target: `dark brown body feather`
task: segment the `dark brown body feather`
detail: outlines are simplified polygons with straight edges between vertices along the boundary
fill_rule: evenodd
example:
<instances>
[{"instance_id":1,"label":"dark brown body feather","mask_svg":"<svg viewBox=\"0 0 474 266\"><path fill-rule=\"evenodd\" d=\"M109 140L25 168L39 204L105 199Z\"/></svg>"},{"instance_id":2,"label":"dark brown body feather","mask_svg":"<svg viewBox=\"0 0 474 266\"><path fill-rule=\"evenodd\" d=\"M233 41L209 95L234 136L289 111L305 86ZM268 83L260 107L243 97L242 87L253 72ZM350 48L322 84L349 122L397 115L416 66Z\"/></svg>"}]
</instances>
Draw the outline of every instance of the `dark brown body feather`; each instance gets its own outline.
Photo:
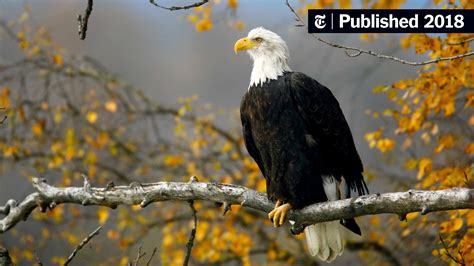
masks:
<instances>
[{"instance_id":1,"label":"dark brown body feather","mask_svg":"<svg viewBox=\"0 0 474 266\"><path fill-rule=\"evenodd\" d=\"M361 194L368 192L362 175L363 167L359 156L355 147L352 135L338 102L329 89L320 84L313 79L301 73L287 72L275 80L270 80L259 86L252 86L244 96L241 103L241 116L244 140L249 153L256 161L266 180L268 198L274 201L280 199L291 204L295 208L300 208L318 202L327 201L323 186L322 176L331 175L340 181L342 176L352 189Z\"/></svg>"}]
</instances>

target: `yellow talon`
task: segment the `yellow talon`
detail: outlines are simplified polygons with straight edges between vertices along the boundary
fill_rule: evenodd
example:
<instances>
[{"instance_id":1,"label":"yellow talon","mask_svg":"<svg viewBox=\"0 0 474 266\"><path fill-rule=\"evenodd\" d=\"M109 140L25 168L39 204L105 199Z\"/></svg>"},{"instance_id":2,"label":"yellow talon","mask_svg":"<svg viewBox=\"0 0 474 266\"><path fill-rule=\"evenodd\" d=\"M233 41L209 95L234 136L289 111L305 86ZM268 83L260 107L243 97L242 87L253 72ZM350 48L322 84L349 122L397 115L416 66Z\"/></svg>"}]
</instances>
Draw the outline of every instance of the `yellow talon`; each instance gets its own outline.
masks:
<instances>
[{"instance_id":1,"label":"yellow talon","mask_svg":"<svg viewBox=\"0 0 474 266\"><path fill-rule=\"evenodd\" d=\"M275 214L276 209L280 206L282 205L282 201L278 200L277 201L275 205L274 210L273 210L268 214L268 218L273 222L273 218Z\"/></svg>"},{"instance_id":2,"label":"yellow talon","mask_svg":"<svg viewBox=\"0 0 474 266\"><path fill-rule=\"evenodd\" d=\"M288 211L292 208L290 204L288 203L282 205L282 201L277 201L274 210L271 211L268 215L269 219L273 222L274 226L274 227L278 227L284 224L285 221L287 216Z\"/></svg>"}]
</instances>

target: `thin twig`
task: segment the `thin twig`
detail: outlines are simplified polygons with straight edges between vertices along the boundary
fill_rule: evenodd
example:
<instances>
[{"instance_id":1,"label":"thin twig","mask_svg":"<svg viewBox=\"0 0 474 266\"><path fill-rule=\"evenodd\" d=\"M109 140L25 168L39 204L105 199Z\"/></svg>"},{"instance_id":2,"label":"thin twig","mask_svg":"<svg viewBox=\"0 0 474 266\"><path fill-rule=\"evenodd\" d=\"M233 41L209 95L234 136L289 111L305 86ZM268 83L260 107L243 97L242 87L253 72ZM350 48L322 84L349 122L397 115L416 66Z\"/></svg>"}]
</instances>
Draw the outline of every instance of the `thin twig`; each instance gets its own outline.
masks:
<instances>
[{"instance_id":1,"label":"thin twig","mask_svg":"<svg viewBox=\"0 0 474 266\"><path fill-rule=\"evenodd\" d=\"M1 123L2 125L7 118L7 116L3 116L5 117L0 121L0 125ZM7 109L4 107L0 107L1 112L2 111Z\"/></svg>"},{"instance_id":2,"label":"thin twig","mask_svg":"<svg viewBox=\"0 0 474 266\"><path fill-rule=\"evenodd\" d=\"M153 251L148 261L147 262L146 266L149 266L157 250L156 246L153 250Z\"/></svg>"},{"instance_id":3,"label":"thin twig","mask_svg":"<svg viewBox=\"0 0 474 266\"><path fill-rule=\"evenodd\" d=\"M81 14L79 14L77 19L78 19L79 24L78 28L78 32L81 40L84 40L86 37L87 30L88 28L88 24L89 18L92 12L93 6L93 0L88 0L88 2L83 18Z\"/></svg>"},{"instance_id":4,"label":"thin twig","mask_svg":"<svg viewBox=\"0 0 474 266\"><path fill-rule=\"evenodd\" d=\"M146 255L146 251L145 253L141 253L141 248L142 248L140 245L139 247L136 259L135 260L133 265L136 266L138 266L139 261L142 257Z\"/></svg>"},{"instance_id":5,"label":"thin twig","mask_svg":"<svg viewBox=\"0 0 474 266\"><path fill-rule=\"evenodd\" d=\"M36 262L36 265L39 266L43 266L43 264L41 260L38 255L36 250L34 250L34 254Z\"/></svg>"},{"instance_id":6,"label":"thin twig","mask_svg":"<svg viewBox=\"0 0 474 266\"><path fill-rule=\"evenodd\" d=\"M409 61L392 56L382 54L372 51L344 45L333 43L319 37L314 34L309 34L318 41L333 47L346 50L346 54L350 57L356 57L362 54L367 54L379 58L392 60L404 64L414 66L418 66L431 64L436 63L443 61L448 61L462 58L472 56L474 55L474 51L469 52L462 54L457 55L448 57L442 57L420 62L413 61ZM307 26L302 18L298 14L290 4L288 0L286 0L286 4L292 13L296 16L296 20L301 23L307 28ZM351 54L348 51L355 52Z\"/></svg>"},{"instance_id":7,"label":"thin twig","mask_svg":"<svg viewBox=\"0 0 474 266\"><path fill-rule=\"evenodd\" d=\"M100 226L96 229L79 243L68 258L64 265L68 265L74 258L79 250L81 250L94 236L98 235L100 231L102 228L102 226Z\"/></svg>"},{"instance_id":8,"label":"thin twig","mask_svg":"<svg viewBox=\"0 0 474 266\"><path fill-rule=\"evenodd\" d=\"M187 247L187 251L186 256L183 263L183 266L187 266L188 265L191 254L192 249L194 242L197 226L197 212L194 206L194 201L190 200L192 201L189 201L189 205L192 211L193 221L193 228L192 228L188 242L186 246Z\"/></svg>"},{"instance_id":9,"label":"thin twig","mask_svg":"<svg viewBox=\"0 0 474 266\"><path fill-rule=\"evenodd\" d=\"M442 244L445 251L445 255L447 256L456 263L463 266L466 265L464 261L460 261L460 260L456 258L449 252L448 247L445 242L441 235L442 234L439 234L439 238Z\"/></svg>"},{"instance_id":10,"label":"thin twig","mask_svg":"<svg viewBox=\"0 0 474 266\"><path fill-rule=\"evenodd\" d=\"M160 5L155 2L155 0L149 0L150 3L155 6L160 8L165 9L170 11L183 10L194 8L201 6L209 2L209 0L203 0L189 5L181 6L174 6L168 7Z\"/></svg>"}]
</instances>

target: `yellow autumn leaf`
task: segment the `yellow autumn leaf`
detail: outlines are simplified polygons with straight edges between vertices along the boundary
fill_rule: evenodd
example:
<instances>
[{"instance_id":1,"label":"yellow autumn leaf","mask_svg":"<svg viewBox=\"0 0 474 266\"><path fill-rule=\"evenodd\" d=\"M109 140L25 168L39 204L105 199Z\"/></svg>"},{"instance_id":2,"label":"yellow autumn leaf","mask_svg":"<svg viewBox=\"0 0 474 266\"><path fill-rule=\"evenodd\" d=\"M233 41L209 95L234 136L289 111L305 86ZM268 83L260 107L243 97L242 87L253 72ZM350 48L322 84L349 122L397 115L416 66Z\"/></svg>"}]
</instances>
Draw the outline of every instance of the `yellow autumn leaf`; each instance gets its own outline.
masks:
<instances>
[{"instance_id":1,"label":"yellow autumn leaf","mask_svg":"<svg viewBox=\"0 0 474 266\"><path fill-rule=\"evenodd\" d=\"M25 32L23 31L18 31L17 34L17 38L21 40L24 39L25 39Z\"/></svg>"},{"instance_id":2,"label":"yellow autumn leaf","mask_svg":"<svg viewBox=\"0 0 474 266\"><path fill-rule=\"evenodd\" d=\"M452 134L447 134L440 136L440 137L438 141L438 145L434 150L435 153L439 153L445 149L450 149L454 147L455 143L456 140L454 135Z\"/></svg>"},{"instance_id":3,"label":"yellow autumn leaf","mask_svg":"<svg viewBox=\"0 0 474 266\"><path fill-rule=\"evenodd\" d=\"M418 161L414 159L410 159L405 162L405 167L407 170L411 170L415 169L418 164Z\"/></svg>"},{"instance_id":4,"label":"yellow autumn leaf","mask_svg":"<svg viewBox=\"0 0 474 266\"><path fill-rule=\"evenodd\" d=\"M410 221L418 217L419 216L419 212L411 212L413 213L408 213L406 217L407 221Z\"/></svg>"},{"instance_id":5,"label":"yellow autumn leaf","mask_svg":"<svg viewBox=\"0 0 474 266\"><path fill-rule=\"evenodd\" d=\"M228 0L228 4L227 2L228 7L232 9L236 9L238 6L238 0Z\"/></svg>"},{"instance_id":6,"label":"yellow autumn leaf","mask_svg":"<svg viewBox=\"0 0 474 266\"><path fill-rule=\"evenodd\" d=\"M260 192L266 192L266 183L265 179L261 178L263 179L260 179L257 183L256 190Z\"/></svg>"},{"instance_id":7,"label":"yellow autumn leaf","mask_svg":"<svg viewBox=\"0 0 474 266\"><path fill-rule=\"evenodd\" d=\"M190 23L195 23L199 20L199 16L195 14L191 14L187 16L187 21Z\"/></svg>"},{"instance_id":8,"label":"yellow autumn leaf","mask_svg":"<svg viewBox=\"0 0 474 266\"><path fill-rule=\"evenodd\" d=\"M102 207L97 211L97 215L99 222L99 224L102 225L108 220L109 216L109 210L104 207Z\"/></svg>"},{"instance_id":9,"label":"yellow autumn leaf","mask_svg":"<svg viewBox=\"0 0 474 266\"><path fill-rule=\"evenodd\" d=\"M381 85L374 87L372 90L373 93L380 93L385 92L391 87L384 85Z\"/></svg>"},{"instance_id":10,"label":"yellow autumn leaf","mask_svg":"<svg viewBox=\"0 0 474 266\"><path fill-rule=\"evenodd\" d=\"M99 149L101 149L106 146L109 142L110 138L109 139L109 134L107 132L103 131L102 133L101 131L97 137L97 140L95 142L95 147Z\"/></svg>"},{"instance_id":11,"label":"yellow autumn leaf","mask_svg":"<svg viewBox=\"0 0 474 266\"><path fill-rule=\"evenodd\" d=\"M422 158L419 162L419 169L417 177L418 181L419 180L424 176L426 172L430 172L432 169L432 163L431 159L427 158Z\"/></svg>"},{"instance_id":12,"label":"yellow autumn leaf","mask_svg":"<svg viewBox=\"0 0 474 266\"><path fill-rule=\"evenodd\" d=\"M138 211L142 209L143 208L139 205L132 205L131 208L133 211Z\"/></svg>"},{"instance_id":13,"label":"yellow autumn leaf","mask_svg":"<svg viewBox=\"0 0 474 266\"><path fill-rule=\"evenodd\" d=\"M61 266L65 264L66 260L64 257L53 256L51 259L51 262L54 264L61 265Z\"/></svg>"},{"instance_id":14,"label":"yellow autumn leaf","mask_svg":"<svg viewBox=\"0 0 474 266\"><path fill-rule=\"evenodd\" d=\"M385 138L377 141L377 148L383 153L385 153L391 151L395 146L395 141L391 139Z\"/></svg>"},{"instance_id":15,"label":"yellow autumn leaf","mask_svg":"<svg viewBox=\"0 0 474 266\"><path fill-rule=\"evenodd\" d=\"M90 111L89 111L86 116L87 121L92 124L96 122L98 118L98 114L96 112Z\"/></svg>"},{"instance_id":16,"label":"yellow autumn leaf","mask_svg":"<svg viewBox=\"0 0 474 266\"><path fill-rule=\"evenodd\" d=\"M184 161L183 157L176 155L168 155L164 156L164 164L167 166L174 167L180 165L184 163Z\"/></svg>"},{"instance_id":17,"label":"yellow autumn leaf","mask_svg":"<svg viewBox=\"0 0 474 266\"><path fill-rule=\"evenodd\" d=\"M20 49L25 50L27 50L29 48L30 44L27 40L23 40L19 42L19 45Z\"/></svg>"},{"instance_id":18,"label":"yellow autumn leaf","mask_svg":"<svg viewBox=\"0 0 474 266\"><path fill-rule=\"evenodd\" d=\"M470 155L474 154L474 142L470 142L472 143L469 143L466 147L464 151L464 153Z\"/></svg>"},{"instance_id":19,"label":"yellow autumn leaf","mask_svg":"<svg viewBox=\"0 0 474 266\"><path fill-rule=\"evenodd\" d=\"M35 46L29 51L29 55L32 56L37 55L39 54L41 50L40 47L36 46Z\"/></svg>"},{"instance_id":20,"label":"yellow autumn leaf","mask_svg":"<svg viewBox=\"0 0 474 266\"><path fill-rule=\"evenodd\" d=\"M339 0L339 7L342 9L347 9L351 7L351 0Z\"/></svg>"},{"instance_id":21,"label":"yellow autumn leaf","mask_svg":"<svg viewBox=\"0 0 474 266\"><path fill-rule=\"evenodd\" d=\"M112 240L115 240L119 238L120 236L120 235L117 231L113 230L108 230L107 233L107 237Z\"/></svg>"},{"instance_id":22,"label":"yellow autumn leaf","mask_svg":"<svg viewBox=\"0 0 474 266\"><path fill-rule=\"evenodd\" d=\"M41 101L40 107L42 110L47 111L49 109L49 105L48 102L44 101L42 103Z\"/></svg>"},{"instance_id":23,"label":"yellow autumn leaf","mask_svg":"<svg viewBox=\"0 0 474 266\"><path fill-rule=\"evenodd\" d=\"M172 245L174 242L175 241L173 235L171 234L165 234L164 238L163 236L162 244L164 247L168 247L172 246Z\"/></svg>"},{"instance_id":24,"label":"yellow autumn leaf","mask_svg":"<svg viewBox=\"0 0 474 266\"><path fill-rule=\"evenodd\" d=\"M234 27L239 30L243 30L246 26L244 22L239 20L234 23Z\"/></svg>"},{"instance_id":25,"label":"yellow autumn leaf","mask_svg":"<svg viewBox=\"0 0 474 266\"><path fill-rule=\"evenodd\" d=\"M92 151L88 151L84 159L84 163L91 165L95 164L97 161L97 157L96 153Z\"/></svg>"},{"instance_id":26,"label":"yellow autumn leaf","mask_svg":"<svg viewBox=\"0 0 474 266\"><path fill-rule=\"evenodd\" d=\"M22 253L22 255L26 260L31 261L33 260L34 256L32 251L30 250L24 250Z\"/></svg>"},{"instance_id":27,"label":"yellow autumn leaf","mask_svg":"<svg viewBox=\"0 0 474 266\"><path fill-rule=\"evenodd\" d=\"M379 225L380 223L380 217L376 215L374 215L370 217L369 222L372 225Z\"/></svg>"},{"instance_id":28,"label":"yellow autumn leaf","mask_svg":"<svg viewBox=\"0 0 474 266\"><path fill-rule=\"evenodd\" d=\"M50 236L51 235L49 229L47 228L42 228L41 230L41 234L44 239L48 239Z\"/></svg>"},{"instance_id":29,"label":"yellow autumn leaf","mask_svg":"<svg viewBox=\"0 0 474 266\"><path fill-rule=\"evenodd\" d=\"M43 124L41 122L37 122L32 125L32 131L35 136L41 136L43 133Z\"/></svg>"},{"instance_id":30,"label":"yellow autumn leaf","mask_svg":"<svg viewBox=\"0 0 474 266\"><path fill-rule=\"evenodd\" d=\"M450 101L446 104L443 106L444 112L445 110L445 115L446 117L452 115L455 111L455 101L453 100L451 101Z\"/></svg>"},{"instance_id":31,"label":"yellow autumn leaf","mask_svg":"<svg viewBox=\"0 0 474 266\"><path fill-rule=\"evenodd\" d=\"M404 229L402 232L402 236L404 237L408 236L411 232L412 231L408 228Z\"/></svg>"},{"instance_id":32,"label":"yellow autumn leaf","mask_svg":"<svg viewBox=\"0 0 474 266\"><path fill-rule=\"evenodd\" d=\"M72 245L73 245L77 244L79 240L77 236L73 234L66 231L64 234L64 238Z\"/></svg>"},{"instance_id":33,"label":"yellow autumn leaf","mask_svg":"<svg viewBox=\"0 0 474 266\"><path fill-rule=\"evenodd\" d=\"M53 57L53 61L55 65L60 66L62 65L63 61L62 56L59 54L55 54Z\"/></svg>"},{"instance_id":34,"label":"yellow autumn leaf","mask_svg":"<svg viewBox=\"0 0 474 266\"><path fill-rule=\"evenodd\" d=\"M9 97L10 93L10 88L8 87L3 87L0 94L0 108L9 108L10 106L10 101Z\"/></svg>"},{"instance_id":35,"label":"yellow autumn leaf","mask_svg":"<svg viewBox=\"0 0 474 266\"><path fill-rule=\"evenodd\" d=\"M368 41L370 39L370 35L367 33L361 33L363 34L359 34L359 39L364 41Z\"/></svg>"},{"instance_id":36,"label":"yellow autumn leaf","mask_svg":"<svg viewBox=\"0 0 474 266\"><path fill-rule=\"evenodd\" d=\"M465 99L466 97L466 102L464 106L465 109L470 107L474 106L474 93L468 93L467 95L466 93Z\"/></svg>"},{"instance_id":37,"label":"yellow autumn leaf","mask_svg":"<svg viewBox=\"0 0 474 266\"><path fill-rule=\"evenodd\" d=\"M411 42L410 38L406 37L402 37L404 38L400 38L400 46L405 49L408 49L410 47L411 43Z\"/></svg>"},{"instance_id":38,"label":"yellow autumn leaf","mask_svg":"<svg viewBox=\"0 0 474 266\"><path fill-rule=\"evenodd\" d=\"M195 26L196 30L196 31L201 32L207 31L212 29L213 27L213 21L208 18L204 18L197 22Z\"/></svg>"},{"instance_id":39,"label":"yellow autumn leaf","mask_svg":"<svg viewBox=\"0 0 474 266\"><path fill-rule=\"evenodd\" d=\"M425 144L429 144L431 140L431 139L430 135L426 132L424 132L420 137L423 141Z\"/></svg>"},{"instance_id":40,"label":"yellow autumn leaf","mask_svg":"<svg viewBox=\"0 0 474 266\"><path fill-rule=\"evenodd\" d=\"M115 113L117 110L117 103L115 101L111 100L107 101L104 105L105 109L110 112Z\"/></svg>"},{"instance_id":41,"label":"yellow autumn leaf","mask_svg":"<svg viewBox=\"0 0 474 266\"><path fill-rule=\"evenodd\" d=\"M125 256L123 256L120 260L119 265L121 266L125 266L129 265L129 258Z\"/></svg>"},{"instance_id":42,"label":"yellow autumn leaf","mask_svg":"<svg viewBox=\"0 0 474 266\"><path fill-rule=\"evenodd\" d=\"M463 223L463 219L461 218L456 218L444 222L440 224L440 232L445 233L450 233L458 231L462 227Z\"/></svg>"},{"instance_id":43,"label":"yellow autumn leaf","mask_svg":"<svg viewBox=\"0 0 474 266\"><path fill-rule=\"evenodd\" d=\"M275 260L277 257L277 252L273 249L269 249L267 253L268 259L271 260Z\"/></svg>"},{"instance_id":44,"label":"yellow autumn leaf","mask_svg":"<svg viewBox=\"0 0 474 266\"><path fill-rule=\"evenodd\" d=\"M60 109L59 108L55 108L53 116L53 121L57 124L61 122L62 118L62 114Z\"/></svg>"},{"instance_id":45,"label":"yellow autumn leaf","mask_svg":"<svg viewBox=\"0 0 474 266\"><path fill-rule=\"evenodd\" d=\"M230 142L226 142L222 147L222 149L221 149L223 153L226 153L232 150L233 144Z\"/></svg>"}]
</instances>

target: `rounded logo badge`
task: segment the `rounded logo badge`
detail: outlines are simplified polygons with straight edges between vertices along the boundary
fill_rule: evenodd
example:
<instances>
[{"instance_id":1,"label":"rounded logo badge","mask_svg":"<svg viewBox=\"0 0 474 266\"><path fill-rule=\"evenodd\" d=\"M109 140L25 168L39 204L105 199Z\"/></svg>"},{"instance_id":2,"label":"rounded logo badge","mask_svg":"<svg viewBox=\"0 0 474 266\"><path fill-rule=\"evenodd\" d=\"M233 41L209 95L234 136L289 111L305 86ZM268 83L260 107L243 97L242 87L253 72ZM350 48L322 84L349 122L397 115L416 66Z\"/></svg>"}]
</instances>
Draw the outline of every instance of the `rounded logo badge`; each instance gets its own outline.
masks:
<instances>
[{"instance_id":1,"label":"rounded logo badge","mask_svg":"<svg viewBox=\"0 0 474 266\"><path fill-rule=\"evenodd\" d=\"M322 29L326 26L326 22L325 21L326 15L315 15L315 20L314 24L316 28L321 29Z\"/></svg>"}]
</instances>

